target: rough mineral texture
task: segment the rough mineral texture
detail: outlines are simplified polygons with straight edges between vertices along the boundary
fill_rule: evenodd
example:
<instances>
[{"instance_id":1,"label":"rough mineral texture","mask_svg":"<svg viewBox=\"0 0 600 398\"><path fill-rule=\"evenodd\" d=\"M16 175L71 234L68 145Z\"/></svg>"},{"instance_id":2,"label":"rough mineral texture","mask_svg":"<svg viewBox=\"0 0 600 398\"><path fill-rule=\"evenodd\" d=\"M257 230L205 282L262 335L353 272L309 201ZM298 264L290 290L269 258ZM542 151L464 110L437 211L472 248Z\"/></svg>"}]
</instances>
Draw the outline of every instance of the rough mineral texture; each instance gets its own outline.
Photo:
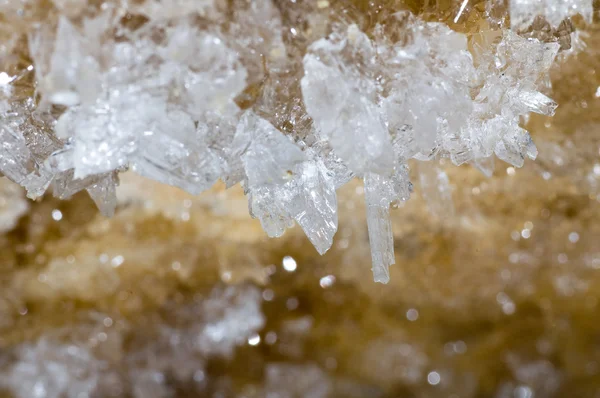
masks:
<instances>
[{"instance_id":1,"label":"rough mineral texture","mask_svg":"<svg viewBox=\"0 0 600 398\"><path fill-rule=\"evenodd\" d=\"M600 248L600 31L595 20L598 5L586 0L445 1L209 0L0 0L0 349L0 397L30 398L131 397L382 397L593 397L600 394L600 315Z\"/></svg>"}]
</instances>

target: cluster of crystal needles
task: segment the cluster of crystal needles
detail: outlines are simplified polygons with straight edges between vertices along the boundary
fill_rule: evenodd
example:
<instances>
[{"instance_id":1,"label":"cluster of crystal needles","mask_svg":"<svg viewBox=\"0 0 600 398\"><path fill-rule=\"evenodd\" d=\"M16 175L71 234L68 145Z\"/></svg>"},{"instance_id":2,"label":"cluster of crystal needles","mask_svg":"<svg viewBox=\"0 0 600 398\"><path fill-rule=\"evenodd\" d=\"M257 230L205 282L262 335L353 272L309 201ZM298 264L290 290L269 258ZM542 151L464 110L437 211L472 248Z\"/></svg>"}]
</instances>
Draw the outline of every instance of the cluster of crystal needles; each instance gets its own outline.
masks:
<instances>
[{"instance_id":1,"label":"cluster of crystal needles","mask_svg":"<svg viewBox=\"0 0 600 398\"><path fill-rule=\"evenodd\" d=\"M119 172L129 169L141 175L198 194L220 179L230 186L241 182L247 195L251 215L259 219L268 236L279 236L296 222L321 254L329 250L337 229L337 189L355 177L363 179L375 281L389 281L389 265L395 262L389 205L408 199L411 191L407 161L426 162L416 170L427 201L449 201L447 176L434 162L443 157L457 165L469 163L489 175L495 156L517 167L538 153L521 121L531 112L552 115L557 105L541 91L548 89L547 73L561 45L518 34L537 17L547 18L553 27L579 10L589 19L592 2L544 0L544 7L534 6L535 1L513 0L510 4L513 29L507 26L468 35L455 32L442 22L426 22L408 12L391 12L367 29L355 20L331 17L337 10L327 2L301 2L294 6L303 20L297 24L285 6L271 0L218 2L206 1L144 1L127 3L53 0L52 17L14 29L3 48L4 63L14 64L1 73L0 172L25 188L32 199L48 191L64 199L85 188L106 216L114 212ZM30 63L15 65L8 55L18 52L23 45ZM0 6L6 20L22 11L10 1ZM434 202L431 207L443 213L448 206Z\"/></svg>"}]
</instances>

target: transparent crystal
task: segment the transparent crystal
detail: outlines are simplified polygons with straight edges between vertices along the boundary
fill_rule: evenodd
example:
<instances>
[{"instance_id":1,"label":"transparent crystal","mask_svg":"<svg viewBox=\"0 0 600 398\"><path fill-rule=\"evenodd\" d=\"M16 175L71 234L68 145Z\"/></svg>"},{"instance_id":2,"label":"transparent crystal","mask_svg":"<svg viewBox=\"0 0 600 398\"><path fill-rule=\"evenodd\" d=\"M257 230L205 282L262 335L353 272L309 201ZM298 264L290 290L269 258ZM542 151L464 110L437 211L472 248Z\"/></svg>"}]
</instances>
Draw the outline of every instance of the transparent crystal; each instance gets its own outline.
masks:
<instances>
[{"instance_id":1,"label":"transparent crystal","mask_svg":"<svg viewBox=\"0 0 600 398\"><path fill-rule=\"evenodd\" d=\"M333 244L333 238L338 228L337 201L334 182L328 176L328 171L321 160L305 161L300 169L298 177L293 180L291 184L296 194L289 205L290 213L303 230L311 242L320 254L324 254Z\"/></svg>"},{"instance_id":2,"label":"transparent crystal","mask_svg":"<svg viewBox=\"0 0 600 398\"><path fill-rule=\"evenodd\" d=\"M109 173L109 174L100 179L95 183L91 184L87 189L87 191L103 215L110 218L114 213L117 202L116 191L116 186L118 182L116 175L113 173Z\"/></svg>"},{"instance_id":3,"label":"transparent crystal","mask_svg":"<svg viewBox=\"0 0 600 398\"><path fill-rule=\"evenodd\" d=\"M32 167L31 159L31 155L26 145L24 137L17 131L6 125L0 125L0 140L1 144L0 151L0 172L14 182L21 183L27 176L30 172Z\"/></svg>"},{"instance_id":4,"label":"transparent crystal","mask_svg":"<svg viewBox=\"0 0 600 398\"><path fill-rule=\"evenodd\" d=\"M372 173L367 174L364 179L365 198L367 209L367 217L369 240L371 246L372 268L375 282L389 283L389 266L395 263L393 234L390 216L390 205L395 202L407 200L413 187L408 179L408 169L404 166L398 166L391 177L386 177Z\"/></svg>"},{"instance_id":5,"label":"transparent crystal","mask_svg":"<svg viewBox=\"0 0 600 398\"><path fill-rule=\"evenodd\" d=\"M360 69L353 65L360 64L371 65L375 63L375 51L369 38L354 25L350 25L345 32L334 33L330 39L322 39L310 45L309 52L304 58L305 75L301 82L302 91L307 111L316 124L319 135L327 139L340 158L345 161L354 173L361 174L368 171L383 172L393 167L393 155L386 126L376 100L378 87L374 80L362 74Z\"/></svg>"},{"instance_id":6,"label":"transparent crystal","mask_svg":"<svg viewBox=\"0 0 600 398\"><path fill-rule=\"evenodd\" d=\"M259 219L267 234L272 237L281 236L287 227L295 220L302 228L319 253L323 254L331 247L334 235L337 230L337 202L334 181L325 165L311 149L302 150L265 120L250 112L246 112L240 121L233 146L241 155L247 177L246 188L249 198L249 206L251 214Z\"/></svg>"},{"instance_id":7,"label":"transparent crystal","mask_svg":"<svg viewBox=\"0 0 600 398\"><path fill-rule=\"evenodd\" d=\"M89 51L94 46L88 41L95 40L92 36L83 37L67 18L60 17L56 35L54 51L50 60L49 74L43 77L41 90L50 103L66 106L73 106L83 102L88 103L94 101L100 90L100 66L96 60Z\"/></svg>"},{"instance_id":8,"label":"transparent crystal","mask_svg":"<svg viewBox=\"0 0 600 398\"><path fill-rule=\"evenodd\" d=\"M295 144L268 122L251 112L246 112L241 118L233 144L241 153L249 189L260 186L281 184L289 180L295 166L305 160L305 155Z\"/></svg>"},{"instance_id":9,"label":"transparent crystal","mask_svg":"<svg viewBox=\"0 0 600 398\"><path fill-rule=\"evenodd\" d=\"M393 234L389 211L390 203L392 200L391 190L389 186L389 182L384 177L371 173L365 175L364 181L365 197L367 209L367 218L369 238L369 242L371 246L373 278L375 282L384 283L388 283L390 278L389 273L389 266L395 263Z\"/></svg>"}]
</instances>

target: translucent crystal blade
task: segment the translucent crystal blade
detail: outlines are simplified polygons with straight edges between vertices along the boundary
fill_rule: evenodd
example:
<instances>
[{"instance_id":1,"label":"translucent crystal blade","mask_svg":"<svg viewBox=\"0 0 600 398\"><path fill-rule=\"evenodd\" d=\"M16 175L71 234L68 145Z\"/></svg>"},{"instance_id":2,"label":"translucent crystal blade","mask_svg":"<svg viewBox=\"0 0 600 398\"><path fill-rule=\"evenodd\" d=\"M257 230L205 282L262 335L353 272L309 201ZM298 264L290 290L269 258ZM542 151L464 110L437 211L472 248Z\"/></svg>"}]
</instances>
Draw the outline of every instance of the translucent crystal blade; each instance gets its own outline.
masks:
<instances>
[{"instance_id":1,"label":"translucent crystal blade","mask_svg":"<svg viewBox=\"0 0 600 398\"><path fill-rule=\"evenodd\" d=\"M253 113L247 111L241 119L236 136L242 148L246 144L246 148L242 156L249 187L283 183L288 180L296 164L301 162L306 158L301 150L279 131L264 119L258 117Z\"/></svg>"},{"instance_id":2,"label":"translucent crystal blade","mask_svg":"<svg viewBox=\"0 0 600 398\"><path fill-rule=\"evenodd\" d=\"M116 190L117 181L115 180L115 176L111 173L88 187L87 190L90 196L97 206L102 214L106 217L110 217L114 215L115 208L117 203Z\"/></svg>"},{"instance_id":3,"label":"translucent crystal blade","mask_svg":"<svg viewBox=\"0 0 600 398\"><path fill-rule=\"evenodd\" d=\"M295 181L297 196L291 203L291 210L295 220L302 228L310 241L320 254L324 254L331 246L338 226L337 207L337 199L333 182L327 179L324 165L320 162L308 161L303 164L297 181Z\"/></svg>"},{"instance_id":4,"label":"translucent crystal blade","mask_svg":"<svg viewBox=\"0 0 600 398\"><path fill-rule=\"evenodd\" d=\"M21 134L8 126L4 125L0 127L0 140L1 144L0 151L0 172L13 181L19 183L24 180L31 170L31 156L24 139Z\"/></svg>"},{"instance_id":5,"label":"translucent crystal blade","mask_svg":"<svg viewBox=\"0 0 600 398\"><path fill-rule=\"evenodd\" d=\"M368 173L365 177L364 181L365 185L365 197L367 209L367 216L369 239L371 248L373 277L375 282L387 284L390 278L389 273L389 266L395 263L393 234L389 210L391 200L389 182L385 178L373 173Z\"/></svg>"}]
</instances>

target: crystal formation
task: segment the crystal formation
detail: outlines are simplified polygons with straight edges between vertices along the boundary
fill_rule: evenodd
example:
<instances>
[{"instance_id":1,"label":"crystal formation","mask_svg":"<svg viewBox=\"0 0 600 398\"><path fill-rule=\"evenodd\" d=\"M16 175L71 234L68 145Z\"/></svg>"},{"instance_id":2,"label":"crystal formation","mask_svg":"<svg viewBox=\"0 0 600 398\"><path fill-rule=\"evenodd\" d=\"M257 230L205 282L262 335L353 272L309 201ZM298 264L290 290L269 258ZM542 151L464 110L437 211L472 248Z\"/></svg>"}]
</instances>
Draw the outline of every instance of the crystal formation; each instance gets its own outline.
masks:
<instances>
[{"instance_id":1,"label":"crystal formation","mask_svg":"<svg viewBox=\"0 0 600 398\"><path fill-rule=\"evenodd\" d=\"M54 1L60 15L25 31L31 64L5 79L2 102L0 172L26 189L29 197L37 198L49 188L56 197L65 198L86 189L105 216L114 214L118 174L129 169L142 176L198 194L220 179L230 186L241 182L248 198L250 214L259 219L269 237L281 236L294 222L299 224L320 254L329 250L338 227L336 191L353 177L363 179L375 281L387 283L390 265L395 261L389 206L407 200L412 189L407 162L434 162L415 168L432 212L441 217L453 211L447 175L435 165L446 157L457 166L467 162L490 175L493 156L520 168L526 158L535 159L538 151L521 123L531 112L551 116L558 105L544 94L548 89L547 76L561 44L519 35L518 31L540 15L553 26L579 12L589 21L592 7L589 1L514 0L509 4L513 31L504 27L482 31L470 38L441 22L428 22L406 10L390 13L367 32L358 22L332 19L326 29L318 29L319 13L325 13L330 3L321 1L305 13L309 30L302 45L293 42L297 29L282 34L288 19L270 0L236 3L232 9L212 1L135 2L126 6L105 2L92 17L82 1ZM18 81L32 79L36 92L16 93ZM225 14L231 19L229 24L221 24Z\"/></svg>"}]
</instances>

